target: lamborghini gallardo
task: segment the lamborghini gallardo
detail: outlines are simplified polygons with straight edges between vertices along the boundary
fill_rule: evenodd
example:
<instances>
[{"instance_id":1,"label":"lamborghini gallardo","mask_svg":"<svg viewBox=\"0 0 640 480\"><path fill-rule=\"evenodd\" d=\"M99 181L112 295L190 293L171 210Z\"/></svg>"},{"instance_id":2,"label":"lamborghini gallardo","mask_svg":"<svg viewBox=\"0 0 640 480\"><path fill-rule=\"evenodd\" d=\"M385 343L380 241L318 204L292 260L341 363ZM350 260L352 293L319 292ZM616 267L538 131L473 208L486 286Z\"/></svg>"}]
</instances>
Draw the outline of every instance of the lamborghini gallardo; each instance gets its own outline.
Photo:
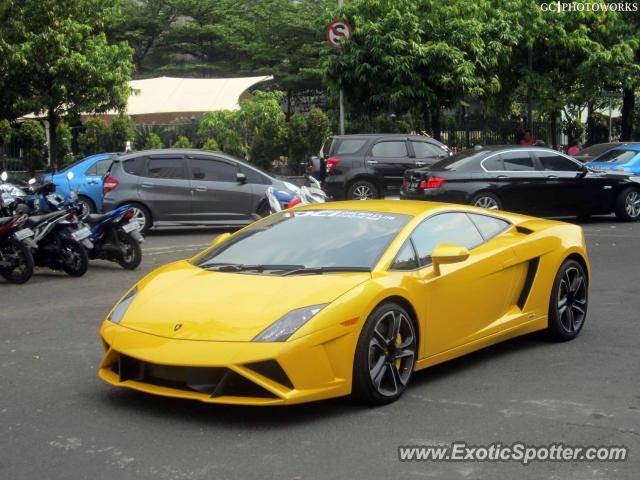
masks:
<instances>
[{"instance_id":1,"label":"lamborghini gallardo","mask_svg":"<svg viewBox=\"0 0 640 480\"><path fill-rule=\"evenodd\" d=\"M577 337L587 316L590 271L583 231L576 225L468 206L414 201L353 201L302 206L274 214L232 234L216 236L210 248L190 259L176 262L155 270L130 289L110 311L100 331L105 353L99 369L100 378L111 384L153 394L227 404L264 405L292 404L352 394L357 399L377 405L399 399L416 371L517 336L540 330L561 342Z\"/></svg>"}]
</instances>

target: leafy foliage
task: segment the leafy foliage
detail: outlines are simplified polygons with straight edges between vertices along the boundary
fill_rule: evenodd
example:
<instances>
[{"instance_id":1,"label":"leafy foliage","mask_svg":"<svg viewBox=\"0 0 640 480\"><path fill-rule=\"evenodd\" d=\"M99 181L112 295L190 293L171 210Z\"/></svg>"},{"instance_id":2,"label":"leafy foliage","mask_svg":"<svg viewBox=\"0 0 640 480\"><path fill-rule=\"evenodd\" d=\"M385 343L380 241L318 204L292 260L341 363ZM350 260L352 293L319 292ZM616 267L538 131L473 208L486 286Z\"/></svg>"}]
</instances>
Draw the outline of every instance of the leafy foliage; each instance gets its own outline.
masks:
<instances>
[{"instance_id":1,"label":"leafy foliage","mask_svg":"<svg viewBox=\"0 0 640 480\"><path fill-rule=\"evenodd\" d=\"M173 144L170 148L193 148L193 145L191 141L188 137L184 136L179 136L177 140Z\"/></svg>"},{"instance_id":2,"label":"leafy foliage","mask_svg":"<svg viewBox=\"0 0 640 480\"><path fill-rule=\"evenodd\" d=\"M120 113L112 120L111 127L111 150L116 151L124 151L128 141L133 142L135 138L135 131L133 123L129 117L124 113Z\"/></svg>"},{"instance_id":3,"label":"leafy foliage","mask_svg":"<svg viewBox=\"0 0 640 480\"><path fill-rule=\"evenodd\" d=\"M145 149L160 149L164 148L164 145L160 137L157 133L153 132L150 132L146 138L144 146Z\"/></svg>"},{"instance_id":4,"label":"leafy foliage","mask_svg":"<svg viewBox=\"0 0 640 480\"><path fill-rule=\"evenodd\" d=\"M98 153L102 153L110 150L111 142L111 132L109 127L104 120L97 118L89 118L84 125L84 131L80 135L78 139L80 153L82 156L86 156Z\"/></svg>"}]
</instances>

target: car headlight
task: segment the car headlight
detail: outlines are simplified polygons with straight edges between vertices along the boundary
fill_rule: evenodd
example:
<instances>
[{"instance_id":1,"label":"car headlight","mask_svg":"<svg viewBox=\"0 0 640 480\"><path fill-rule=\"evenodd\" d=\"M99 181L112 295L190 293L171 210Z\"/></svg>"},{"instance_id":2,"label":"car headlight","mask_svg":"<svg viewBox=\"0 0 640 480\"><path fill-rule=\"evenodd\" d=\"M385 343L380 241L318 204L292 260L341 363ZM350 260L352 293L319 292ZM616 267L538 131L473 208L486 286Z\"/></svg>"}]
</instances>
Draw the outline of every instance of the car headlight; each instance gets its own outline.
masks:
<instances>
[{"instance_id":1,"label":"car headlight","mask_svg":"<svg viewBox=\"0 0 640 480\"><path fill-rule=\"evenodd\" d=\"M292 192L297 193L299 192L300 188L297 186L289 182L284 181L283 184L286 188Z\"/></svg>"},{"instance_id":2,"label":"car headlight","mask_svg":"<svg viewBox=\"0 0 640 480\"><path fill-rule=\"evenodd\" d=\"M134 287L118 304L111 313L107 319L114 323L119 324L123 318L127 311L130 305L134 299L137 292L137 287Z\"/></svg>"},{"instance_id":3,"label":"car headlight","mask_svg":"<svg viewBox=\"0 0 640 480\"><path fill-rule=\"evenodd\" d=\"M320 304L293 310L286 314L259 334L252 340L255 342L284 342L303 325L324 308L328 304Z\"/></svg>"}]
</instances>

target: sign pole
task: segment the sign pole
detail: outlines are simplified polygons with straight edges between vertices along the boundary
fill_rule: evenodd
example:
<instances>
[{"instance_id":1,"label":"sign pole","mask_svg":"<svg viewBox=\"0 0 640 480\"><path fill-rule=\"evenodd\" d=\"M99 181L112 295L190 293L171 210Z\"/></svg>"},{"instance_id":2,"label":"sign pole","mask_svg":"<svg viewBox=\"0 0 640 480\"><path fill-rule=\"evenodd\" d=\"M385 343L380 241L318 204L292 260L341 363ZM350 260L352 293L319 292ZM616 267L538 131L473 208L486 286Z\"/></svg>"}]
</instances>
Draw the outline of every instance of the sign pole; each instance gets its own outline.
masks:
<instances>
[{"instance_id":1,"label":"sign pole","mask_svg":"<svg viewBox=\"0 0 640 480\"><path fill-rule=\"evenodd\" d=\"M345 123L344 114L344 94L341 77L339 79L340 86L339 95L339 124L340 134L343 135L345 134L345 128L344 121ZM344 6L344 0L337 0L337 5L338 9L342 10Z\"/></svg>"}]
</instances>

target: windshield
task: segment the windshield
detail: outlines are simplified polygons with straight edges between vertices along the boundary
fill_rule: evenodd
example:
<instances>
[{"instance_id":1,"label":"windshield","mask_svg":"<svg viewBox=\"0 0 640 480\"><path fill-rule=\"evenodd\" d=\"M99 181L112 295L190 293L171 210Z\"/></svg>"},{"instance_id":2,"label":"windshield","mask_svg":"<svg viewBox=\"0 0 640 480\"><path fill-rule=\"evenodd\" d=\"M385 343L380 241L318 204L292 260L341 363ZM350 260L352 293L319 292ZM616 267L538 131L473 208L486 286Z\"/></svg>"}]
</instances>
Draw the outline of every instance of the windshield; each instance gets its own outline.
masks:
<instances>
[{"instance_id":1,"label":"windshield","mask_svg":"<svg viewBox=\"0 0 640 480\"><path fill-rule=\"evenodd\" d=\"M347 267L372 268L393 239L411 217L407 215L359 211L335 210L302 210L275 214L264 221L249 227L233 238L208 252L193 263L204 268L222 264L243 265L288 265L299 268L320 267Z\"/></svg>"},{"instance_id":2,"label":"windshield","mask_svg":"<svg viewBox=\"0 0 640 480\"><path fill-rule=\"evenodd\" d=\"M618 164L627 163L640 153L640 152L632 150L612 150L605 153L599 157L593 160L593 162L614 163Z\"/></svg>"}]
</instances>

